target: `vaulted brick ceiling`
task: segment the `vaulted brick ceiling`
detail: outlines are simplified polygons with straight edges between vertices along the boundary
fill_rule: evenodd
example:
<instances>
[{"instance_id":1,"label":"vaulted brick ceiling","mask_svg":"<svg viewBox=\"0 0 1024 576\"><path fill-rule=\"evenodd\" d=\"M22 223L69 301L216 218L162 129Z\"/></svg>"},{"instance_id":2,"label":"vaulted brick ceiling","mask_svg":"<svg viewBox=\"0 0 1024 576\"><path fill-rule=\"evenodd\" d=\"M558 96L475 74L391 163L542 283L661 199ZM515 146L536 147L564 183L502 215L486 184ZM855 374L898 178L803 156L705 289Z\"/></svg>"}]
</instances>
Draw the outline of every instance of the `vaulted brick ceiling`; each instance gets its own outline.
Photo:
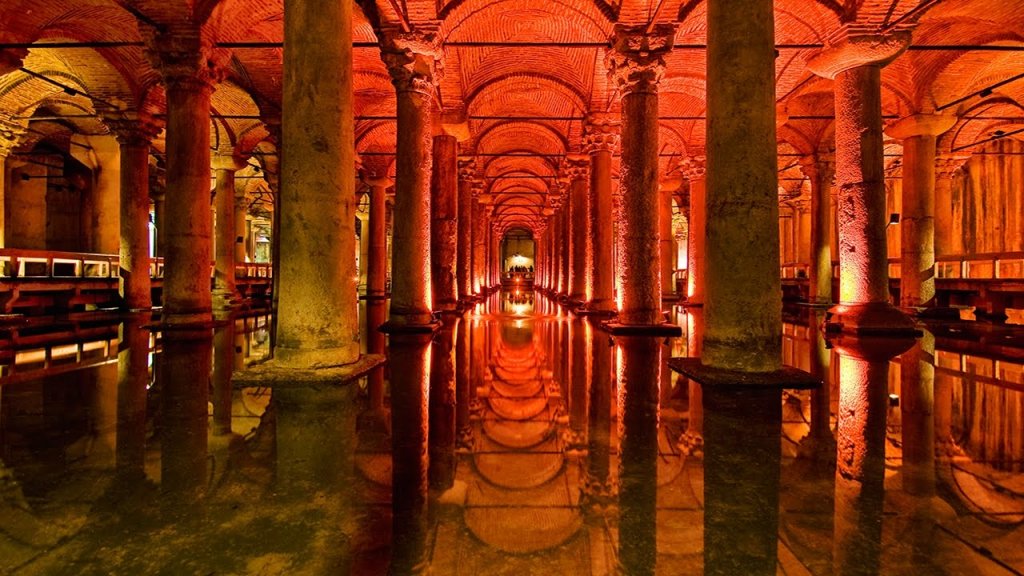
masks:
<instances>
[{"instance_id":1,"label":"vaulted brick ceiling","mask_svg":"<svg viewBox=\"0 0 1024 576\"><path fill-rule=\"evenodd\" d=\"M495 194L497 227L542 227L543 211L555 189L563 155L580 151L584 115L593 112L617 112L617 99L604 67L606 44L615 23L676 22L676 49L667 58L667 74L660 87L660 129L661 169L668 177L678 170L684 157L703 154L704 135L706 11L705 0L362 0L356 12L355 41L357 144L365 170L376 173L393 172L395 94L375 44L379 25L439 21L446 56L438 93L443 106L469 115L470 139L462 144L463 155L480 154L477 165L489 192ZM62 119L34 121L22 147L59 133L103 131L101 124L86 117L110 108L161 113L165 101L161 85L141 46L145 37L156 29L198 29L211 44L283 42L283 0L6 0L0 8L0 44L35 43L22 66L75 89L71 91L17 70L0 77L0 122L26 125L31 115ZM828 148L832 132L831 82L812 76L804 63L845 24L873 30L913 23L913 45L1024 45L1024 0L776 0L776 40L780 47L776 67L781 149L780 166L789 175L794 154L808 154ZM1022 51L917 50L907 52L883 71L884 112L892 118L939 109L962 116L960 123L941 140L945 151L965 146L1024 120L1024 80L1011 82L980 96L978 91L1023 73ZM279 115L282 55L280 47L219 47L211 57L227 69L227 78L215 93L212 105L217 118L211 127L219 154L274 150L259 116ZM96 49L47 49L47 42L124 42Z\"/></svg>"}]
</instances>

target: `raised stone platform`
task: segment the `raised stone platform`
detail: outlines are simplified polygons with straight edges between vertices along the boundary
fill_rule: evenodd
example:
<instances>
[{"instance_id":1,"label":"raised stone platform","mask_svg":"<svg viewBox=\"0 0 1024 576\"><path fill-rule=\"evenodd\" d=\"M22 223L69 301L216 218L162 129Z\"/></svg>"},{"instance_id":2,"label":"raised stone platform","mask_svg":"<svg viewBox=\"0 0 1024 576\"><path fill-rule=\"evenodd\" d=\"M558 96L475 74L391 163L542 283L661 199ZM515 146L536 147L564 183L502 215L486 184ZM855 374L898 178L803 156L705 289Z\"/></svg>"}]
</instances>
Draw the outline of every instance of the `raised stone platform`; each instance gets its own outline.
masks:
<instances>
[{"instance_id":1,"label":"raised stone platform","mask_svg":"<svg viewBox=\"0 0 1024 576\"><path fill-rule=\"evenodd\" d=\"M823 380L796 368L785 366L779 370L771 372L746 372L722 369L703 365L699 358L688 358L680 357L667 360L669 368L706 387L728 388L791 389L813 389L822 386Z\"/></svg>"}]
</instances>

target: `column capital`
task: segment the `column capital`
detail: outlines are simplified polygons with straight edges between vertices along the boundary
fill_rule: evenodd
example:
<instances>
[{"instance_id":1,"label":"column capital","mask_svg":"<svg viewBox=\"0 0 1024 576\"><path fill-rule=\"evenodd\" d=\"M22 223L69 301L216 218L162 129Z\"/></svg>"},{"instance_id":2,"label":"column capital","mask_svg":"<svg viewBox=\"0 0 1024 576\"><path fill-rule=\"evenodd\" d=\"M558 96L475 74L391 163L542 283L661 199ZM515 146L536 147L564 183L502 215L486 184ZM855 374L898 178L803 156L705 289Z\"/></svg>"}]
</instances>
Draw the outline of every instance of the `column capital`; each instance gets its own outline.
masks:
<instances>
[{"instance_id":1,"label":"column capital","mask_svg":"<svg viewBox=\"0 0 1024 576\"><path fill-rule=\"evenodd\" d=\"M829 42L828 46L819 52L807 62L807 66L814 74L832 80L840 73L857 67L870 65L885 66L905 51L910 44L911 36L910 30L904 29L884 34L860 29L850 26L846 26L838 31Z\"/></svg>"},{"instance_id":2,"label":"column capital","mask_svg":"<svg viewBox=\"0 0 1024 576\"><path fill-rule=\"evenodd\" d=\"M437 83L443 75L443 53L439 31L440 22L415 23L408 31L395 26L386 26L382 28L380 38L381 55L396 88L397 92L417 92L434 97L437 89Z\"/></svg>"},{"instance_id":3,"label":"column capital","mask_svg":"<svg viewBox=\"0 0 1024 576\"><path fill-rule=\"evenodd\" d=\"M157 136L163 128L163 124L155 118L147 114L131 113L105 116L102 120L104 124L121 144L128 145L148 146Z\"/></svg>"},{"instance_id":4,"label":"column capital","mask_svg":"<svg viewBox=\"0 0 1024 576\"><path fill-rule=\"evenodd\" d=\"M824 178L831 180L835 172L835 160L834 153L828 152L823 152L804 156L799 159L801 170L805 176L811 179Z\"/></svg>"},{"instance_id":5,"label":"column capital","mask_svg":"<svg viewBox=\"0 0 1024 576\"><path fill-rule=\"evenodd\" d=\"M587 154L591 154L602 151L616 152L620 142L620 122L608 114L589 114L584 124L584 133L582 141L582 151Z\"/></svg>"},{"instance_id":6,"label":"column capital","mask_svg":"<svg viewBox=\"0 0 1024 576\"><path fill-rule=\"evenodd\" d=\"M957 123L957 117L952 115L930 114L919 113L904 117L891 124L885 129L885 133L890 137L901 140L918 136L938 136L950 130Z\"/></svg>"},{"instance_id":7,"label":"column capital","mask_svg":"<svg viewBox=\"0 0 1024 576\"><path fill-rule=\"evenodd\" d=\"M590 168L590 160L588 156L569 155L564 158L562 169L563 173L568 177L570 181L584 181L589 178Z\"/></svg>"},{"instance_id":8,"label":"column capital","mask_svg":"<svg viewBox=\"0 0 1024 576\"><path fill-rule=\"evenodd\" d=\"M21 123L8 114L0 112L0 156L8 156L13 149L20 145L21 141L26 129Z\"/></svg>"},{"instance_id":9,"label":"column capital","mask_svg":"<svg viewBox=\"0 0 1024 576\"><path fill-rule=\"evenodd\" d=\"M212 46L209 40L203 38L198 28L160 32L156 32L148 27L144 27L143 35L145 43L144 54L153 66L161 75L165 84L169 88L199 90L210 89L224 78L225 73L224 68L213 61L212 54Z\"/></svg>"},{"instance_id":10,"label":"column capital","mask_svg":"<svg viewBox=\"0 0 1024 576\"><path fill-rule=\"evenodd\" d=\"M460 181L471 181L476 177L477 169L476 157L464 156L466 157L459 157L457 161L458 175Z\"/></svg>"},{"instance_id":11,"label":"column capital","mask_svg":"<svg viewBox=\"0 0 1024 576\"><path fill-rule=\"evenodd\" d=\"M610 77L623 96L633 93L655 92L658 83L664 75L665 65L664 57L673 47L676 28L674 24L661 23L650 26L628 26L619 24L615 26L611 40L613 48L607 53L606 62Z\"/></svg>"},{"instance_id":12,"label":"column capital","mask_svg":"<svg viewBox=\"0 0 1024 576\"><path fill-rule=\"evenodd\" d=\"M480 200L480 197L484 195L485 186L485 182L481 179L472 179L472 185L471 192L474 199Z\"/></svg>"},{"instance_id":13,"label":"column capital","mask_svg":"<svg viewBox=\"0 0 1024 576\"><path fill-rule=\"evenodd\" d=\"M689 181L700 180L704 178L706 174L706 157L701 155L688 157L684 159L681 165L681 170L684 177Z\"/></svg>"},{"instance_id":14,"label":"column capital","mask_svg":"<svg viewBox=\"0 0 1024 576\"><path fill-rule=\"evenodd\" d=\"M941 154L936 156L935 162L936 178L950 178L963 167L970 158L970 156L966 155Z\"/></svg>"},{"instance_id":15,"label":"column capital","mask_svg":"<svg viewBox=\"0 0 1024 576\"><path fill-rule=\"evenodd\" d=\"M245 168L248 164L246 160L232 155L215 155L211 157L211 167L215 170L225 170L233 172L236 172Z\"/></svg>"}]
</instances>

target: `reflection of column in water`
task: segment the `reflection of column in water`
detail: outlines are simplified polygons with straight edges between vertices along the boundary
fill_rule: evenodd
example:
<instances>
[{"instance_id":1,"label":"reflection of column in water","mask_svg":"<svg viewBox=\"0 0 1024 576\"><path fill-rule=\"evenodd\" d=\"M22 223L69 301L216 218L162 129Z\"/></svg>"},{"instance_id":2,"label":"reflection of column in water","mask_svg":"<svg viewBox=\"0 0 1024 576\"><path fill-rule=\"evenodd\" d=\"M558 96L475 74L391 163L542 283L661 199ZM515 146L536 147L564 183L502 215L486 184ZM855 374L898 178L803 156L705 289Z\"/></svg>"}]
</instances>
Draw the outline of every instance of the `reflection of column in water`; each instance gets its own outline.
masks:
<instances>
[{"instance_id":1,"label":"reflection of column in water","mask_svg":"<svg viewBox=\"0 0 1024 576\"><path fill-rule=\"evenodd\" d=\"M163 346L160 365L161 424L161 485L165 493L172 497L168 503L188 502L203 494L207 477L208 419L209 380L211 372L212 348L212 335L210 329L183 329L164 330L162 338Z\"/></svg>"},{"instance_id":2,"label":"reflection of column in water","mask_svg":"<svg viewBox=\"0 0 1024 576\"><path fill-rule=\"evenodd\" d=\"M213 392L212 397L214 434L221 435L227 435L231 434L232 400L232 374L235 364L235 330L234 321L228 317L226 322L216 328L214 334L214 352L212 384Z\"/></svg>"},{"instance_id":3,"label":"reflection of column in water","mask_svg":"<svg viewBox=\"0 0 1024 576\"><path fill-rule=\"evenodd\" d=\"M456 406L456 374L454 362L454 338L460 322L458 316L444 315L443 324L431 347L429 398L429 476L431 489L441 491L446 490L452 486L455 474Z\"/></svg>"},{"instance_id":4,"label":"reflection of column in water","mask_svg":"<svg viewBox=\"0 0 1024 576\"><path fill-rule=\"evenodd\" d=\"M717 388L712 385L703 390L705 452L704 457L704 503L705 507L704 546L705 575L775 575L777 567L778 525L781 451L780 446L782 414L780 389Z\"/></svg>"},{"instance_id":5,"label":"reflection of column in water","mask_svg":"<svg viewBox=\"0 0 1024 576\"><path fill-rule=\"evenodd\" d=\"M834 538L834 573L839 574L879 574L883 515L886 425L889 360L912 345L913 341L876 338L853 338L843 336L835 342L840 358L840 387L837 429L837 463Z\"/></svg>"},{"instance_id":6,"label":"reflection of column in water","mask_svg":"<svg viewBox=\"0 0 1024 576\"><path fill-rule=\"evenodd\" d=\"M360 418L360 429L364 439L369 441L371 445L375 445L379 442L384 442L387 435L389 425L384 403L385 395L385 365L380 365L369 372L367 376L367 387L369 399L369 411ZM385 300L377 299L370 299L366 301L367 354L381 355L385 353L386 337L378 328L387 320L386 305Z\"/></svg>"},{"instance_id":7,"label":"reflection of column in water","mask_svg":"<svg viewBox=\"0 0 1024 576\"><path fill-rule=\"evenodd\" d=\"M588 410L588 427L587 436L588 444L587 465L582 496L586 507L603 507L610 503L615 491L611 467L611 423L612 377L611 360L612 348L609 344L608 336L602 332L597 332L593 320L587 319L588 327L594 334L591 372L592 376Z\"/></svg>"},{"instance_id":8,"label":"reflection of column in water","mask_svg":"<svg viewBox=\"0 0 1024 576\"><path fill-rule=\"evenodd\" d=\"M150 383L149 359L150 355L150 330L144 326L151 320L148 314L128 317L121 326L118 360L117 424L116 469L119 477L128 480L140 480L144 475L147 389Z\"/></svg>"},{"instance_id":9,"label":"reflection of column in water","mask_svg":"<svg viewBox=\"0 0 1024 576\"><path fill-rule=\"evenodd\" d=\"M703 456L704 444L702 390L700 384L693 380L688 380L688 416L687 427L679 441L680 449L684 455L699 458ZM687 315L687 356L693 358L700 356L703 336L703 310L699 308L689 308Z\"/></svg>"},{"instance_id":10,"label":"reflection of column in water","mask_svg":"<svg viewBox=\"0 0 1024 576\"><path fill-rule=\"evenodd\" d=\"M616 337L616 349L619 359L618 380L619 448L620 452L619 489L620 518L619 523L619 559L626 574L654 574L656 562L656 516L659 390L662 345L659 338L639 336Z\"/></svg>"},{"instance_id":11,"label":"reflection of column in water","mask_svg":"<svg viewBox=\"0 0 1024 576\"><path fill-rule=\"evenodd\" d=\"M831 375L831 351L827 345L824 334L818 329L811 330L810 373L823 381L823 386L810 390L810 425L808 435L801 441L799 449L801 456L822 464L834 473L834 467L836 450L835 441L831 427L831 388L833 379ZM809 315L809 327L821 326L823 311L811 311Z\"/></svg>"},{"instance_id":12,"label":"reflection of column in water","mask_svg":"<svg viewBox=\"0 0 1024 576\"><path fill-rule=\"evenodd\" d=\"M573 317L570 328L571 338L569 397L569 427L566 439L569 448L579 448L583 446L586 440L585 433L587 414L588 367L591 362L591 356L589 352L591 336L589 332L590 327L581 317Z\"/></svg>"},{"instance_id":13,"label":"reflection of column in water","mask_svg":"<svg viewBox=\"0 0 1024 576\"><path fill-rule=\"evenodd\" d=\"M457 445L462 448L469 448L471 444L472 432L470 421L470 390L472 379L471 355L472 351L470 321L464 320L459 322L456 340L456 423Z\"/></svg>"},{"instance_id":14,"label":"reflection of column in water","mask_svg":"<svg viewBox=\"0 0 1024 576\"><path fill-rule=\"evenodd\" d=\"M428 530L426 512L428 477L427 446L428 440L427 400L430 377L430 334L390 334L389 356L393 369L391 375L392 441L392 546L390 574L415 574L423 572L427 563L426 548Z\"/></svg>"},{"instance_id":15,"label":"reflection of column in water","mask_svg":"<svg viewBox=\"0 0 1024 576\"><path fill-rule=\"evenodd\" d=\"M904 353L901 359L901 392L903 476L903 488L909 494L922 497L929 497L935 494L935 421L933 416L934 398L934 336L926 331L911 349Z\"/></svg>"}]
</instances>

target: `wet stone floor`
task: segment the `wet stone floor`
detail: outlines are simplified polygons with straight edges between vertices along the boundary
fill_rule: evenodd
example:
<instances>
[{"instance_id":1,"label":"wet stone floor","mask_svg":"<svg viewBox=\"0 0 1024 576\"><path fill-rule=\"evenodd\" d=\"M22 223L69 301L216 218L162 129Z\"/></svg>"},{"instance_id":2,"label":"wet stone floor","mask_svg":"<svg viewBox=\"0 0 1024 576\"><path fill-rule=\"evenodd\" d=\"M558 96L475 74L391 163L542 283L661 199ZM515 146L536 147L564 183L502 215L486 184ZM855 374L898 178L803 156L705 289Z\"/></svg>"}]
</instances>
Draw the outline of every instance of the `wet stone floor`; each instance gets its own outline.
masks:
<instances>
[{"instance_id":1,"label":"wet stone floor","mask_svg":"<svg viewBox=\"0 0 1024 576\"><path fill-rule=\"evenodd\" d=\"M581 574L914 574L1024 574L1024 329L969 322L932 326L918 341L825 340L816 328L822 319L809 309L788 310L783 336L784 362L822 377L825 385L816 390L707 390L668 369L667 358L699 355L701 311L673 308L669 317L684 329L682 338L611 338L594 319L577 318L541 294L498 293L457 319L447 319L433 339L393 336L388 343L389 365L351 386L265 389L234 386L230 375L268 354L270 319L257 313L234 316L209 335L154 333L143 318L122 323L69 321L32 329L0 326L0 574L52 575ZM382 319L383 308L360 311Z\"/></svg>"}]
</instances>

